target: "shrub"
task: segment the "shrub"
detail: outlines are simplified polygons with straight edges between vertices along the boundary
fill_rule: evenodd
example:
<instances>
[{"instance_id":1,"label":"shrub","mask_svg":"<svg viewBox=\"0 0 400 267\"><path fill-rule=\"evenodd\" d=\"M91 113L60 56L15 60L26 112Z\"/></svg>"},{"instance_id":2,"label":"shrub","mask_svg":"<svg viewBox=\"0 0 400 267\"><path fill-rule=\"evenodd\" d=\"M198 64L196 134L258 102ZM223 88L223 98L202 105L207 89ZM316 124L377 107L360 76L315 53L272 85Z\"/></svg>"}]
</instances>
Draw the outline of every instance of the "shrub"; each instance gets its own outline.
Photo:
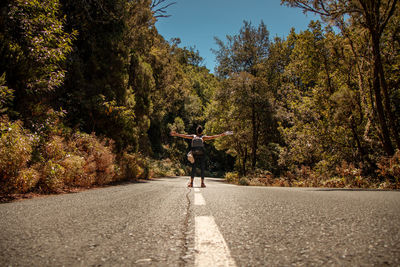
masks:
<instances>
[{"instance_id":1,"label":"shrub","mask_svg":"<svg viewBox=\"0 0 400 267\"><path fill-rule=\"evenodd\" d=\"M115 164L115 156L112 151L113 142L109 139L100 140L93 134L75 133L68 143L68 149L73 153L84 158L85 159L84 172L86 177L82 177L85 181L80 182L76 180L76 184L80 184L82 186L90 186L94 180L94 182L100 185L108 184L116 179Z\"/></svg>"},{"instance_id":2,"label":"shrub","mask_svg":"<svg viewBox=\"0 0 400 267\"><path fill-rule=\"evenodd\" d=\"M122 157L119 162L120 163L121 171L121 179L126 180L135 180L141 176L144 172L144 169L140 167L138 160L138 156L134 154L132 154L124 153Z\"/></svg>"},{"instance_id":3,"label":"shrub","mask_svg":"<svg viewBox=\"0 0 400 267\"><path fill-rule=\"evenodd\" d=\"M260 178L258 177L256 178L252 178L250 181L250 185L255 186L265 186L269 184L265 183L265 179L264 178Z\"/></svg>"},{"instance_id":4,"label":"shrub","mask_svg":"<svg viewBox=\"0 0 400 267\"><path fill-rule=\"evenodd\" d=\"M179 163L175 163L169 159L164 159L162 160L148 160L148 162L150 177L157 177L174 176L179 175L187 173Z\"/></svg>"},{"instance_id":5,"label":"shrub","mask_svg":"<svg viewBox=\"0 0 400 267\"><path fill-rule=\"evenodd\" d=\"M34 188L37 184L40 178L39 172L33 168L25 168L27 169L22 169L18 174L14 182L14 193L25 193L29 191Z\"/></svg>"},{"instance_id":6,"label":"shrub","mask_svg":"<svg viewBox=\"0 0 400 267\"><path fill-rule=\"evenodd\" d=\"M245 177L243 177L239 179L239 184L242 185L246 186L250 184L250 181Z\"/></svg>"},{"instance_id":7,"label":"shrub","mask_svg":"<svg viewBox=\"0 0 400 267\"><path fill-rule=\"evenodd\" d=\"M344 177L346 179L346 183L349 184L353 183L353 180L361 176L361 169L357 168L351 163L350 164L345 161L342 161L341 165L337 166L336 168L336 172L340 177Z\"/></svg>"},{"instance_id":8,"label":"shrub","mask_svg":"<svg viewBox=\"0 0 400 267\"><path fill-rule=\"evenodd\" d=\"M54 161L60 160L64 158L66 154L65 149L65 142L63 138L59 136L56 135L51 137L49 141L44 145L44 151L47 159L50 160L50 159Z\"/></svg>"},{"instance_id":9,"label":"shrub","mask_svg":"<svg viewBox=\"0 0 400 267\"><path fill-rule=\"evenodd\" d=\"M377 172L379 176L383 179L389 180L391 183L399 185L400 181L400 150L397 150L395 154L391 157L382 157L378 163L378 168Z\"/></svg>"},{"instance_id":10,"label":"shrub","mask_svg":"<svg viewBox=\"0 0 400 267\"><path fill-rule=\"evenodd\" d=\"M346 180L343 178L336 177L329 179L323 182L323 184L325 187L332 188L344 188L346 184Z\"/></svg>"},{"instance_id":11,"label":"shrub","mask_svg":"<svg viewBox=\"0 0 400 267\"><path fill-rule=\"evenodd\" d=\"M277 178L273 179L272 187L273 186L285 187L289 187L291 186L288 181L287 179L281 178Z\"/></svg>"},{"instance_id":12,"label":"shrub","mask_svg":"<svg viewBox=\"0 0 400 267\"><path fill-rule=\"evenodd\" d=\"M326 180L330 178L328 177L332 177L333 173L331 170L332 168L329 162L325 160L321 160L314 166L313 170L316 176L321 177L319 178Z\"/></svg>"},{"instance_id":13,"label":"shrub","mask_svg":"<svg viewBox=\"0 0 400 267\"><path fill-rule=\"evenodd\" d=\"M14 185L18 183L16 181L19 171L26 168L28 163L31 158L32 148L31 143L32 143L26 131L22 126L22 121L10 122L7 117L2 117L0 120L0 180L2 191L7 192L14 190Z\"/></svg>"},{"instance_id":14,"label":"shrub","mask_svg":"<svg viewBox=\"0 0 400 267\"><path fill-rule=\"evenodd\" d=\"M337 187L341 187L362 188L367 188L372 187L374 186L372 182L366 177L362 177L361 175L362 171L361 168L356 168L352 163L348 164L347 162L343 161L340 166L336 166L336 172L339 177L341 177L342 182L338 183L337 182Z\"/></svg>"},{"instance_id":15,"label":"shrub","mask_svg":"<svg viewBox=\"0 0 400 267\"><path fill-rule=\"evenodd\" d=\"M67 154L65 158L60 162L60 165L64 167L65 171L64 178L64 182L66 185L75 186L83 186L81 185L87 186L93 184L93 182L89 182L84 180L86 179L84 170L85 160L84 158L76 155Z\"/></svg>"},{"instance_id":16,"label":"shrub","mask_svg":"<svg viewBox=\"0 0 400 267\"><path fill-rule=\"evenodd\" d=\"M41 178L40 181L40 189L44 192L58 192L63 188L64 184L64 180L63 180L65 172L65 168L59 164L54 162L50 160L51 161L49 161L43 165Z\"/></svg>"},{"instance_id":17,"label":"shrub","mask_svg":"<svg viewBox=\"0 0 400 267\"><path fill-rule=\"evenodd\" d=\"M113 181L116 174L115 171L115 156L109 148L104 146L103 144L99 143L95 152L94 155L96 166L96 183L100 185L108 184L109 183Z\"/></svg>"},{"instance_id":18,"label":"shrub","mask_svg":"<svg viewBox=\"0 0 400 267\"><path fill-rule=\"evenodd\" d=\"M227 182L230 183L236 183L234 184L238 183L239 179L239 174L236 172L227 172L224 177Z\"/></svg>"},{"instance_id":19,"label":"shrub","mask_svg":"<svg viewBox=\"0 0 400 267\"><path fill-rule=\"evenodd\" d=\"M321 180L319 176L313 172L309 166L304 166L302 165L300 169L299 167L296 171L296 175L301 182L302 182L302 185L300 186L311 187L317 187L321 185Z\"/></svg>"},{"instance_id":20,"label":"shrub","mask_svg":"<svg viewBox=\"0 0 400 267\"><path fill-rule=\"evenodd\" d=\"M250 185L255 185L260 186L258 185L271 186L278 186L282 184L282 186L288 186L289 183L287 181L288 179L283 178L279 179L274 177L272 173L266 170L263 170L257 169L255 173L252 174L252 177L250 181Z\"/></svg>"},{"instance_id":21,"label":"shrub","mask_svg":"<svg viewBox=\"0 0 400 267\"><path fill-rule=\"evenodd\" d=\"M380 189L398 189L396 190L400 189L400 184L399 182L395 183L388 180L385 180L385 181L379 184L378 187Z\"/></svg>"},{"instance_id":22,"label":"shrub","mask_svg":"<svg viewBox=\"0 0 400 267\"><path fill-rule=\"evenodd\" d=\"M9 122L8 119L3 117L0 122L0 129L1 133L0 140L0 175L2 178L13 177L17 176L19 170L27 166L28 161L30 160L32 151L31 142L26 132L22 126L22 122L18 121L14 122Z\"/></svg>"}]
</instances>

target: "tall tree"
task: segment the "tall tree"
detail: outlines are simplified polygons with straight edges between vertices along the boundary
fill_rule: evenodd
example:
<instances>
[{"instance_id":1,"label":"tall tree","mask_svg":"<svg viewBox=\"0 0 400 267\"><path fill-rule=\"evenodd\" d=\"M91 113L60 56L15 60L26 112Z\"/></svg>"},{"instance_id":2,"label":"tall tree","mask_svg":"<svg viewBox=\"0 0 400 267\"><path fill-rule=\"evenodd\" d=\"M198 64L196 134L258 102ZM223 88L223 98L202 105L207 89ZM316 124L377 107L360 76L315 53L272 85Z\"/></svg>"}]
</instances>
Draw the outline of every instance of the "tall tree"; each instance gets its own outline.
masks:
<instances>
[{"instance_id":1,"label":"tall tree","mask_svg":"<svg viewBox=\"0 0 400 267\"><path fill-rule=\"evenodd\" d=\"M339 0L331 0L327 1L319 0L283 0L282 2L290 6L302 8L305 11L313 12L321 15L323 19L332 21L337 23L343 21L345 15L351 16L363 27L368 30L370 36L370 40L372 44L373 62L373 88L375 99L375 103L381 131L383 147L388 155L394 155L394 150L390 135L390 128L398 148L400 148L400 140L398 132L398 121L395 117L391 106L389 93L382 62L381 49L381 41L382 35L397 7L398 0L387 0L383 1L367 0L357 0L353 1Z\"/></svg>"},{"instance_id":2,"label":"tall tree","mask_svg":"<svg viewBox=\"0 0 400 267\"><path fill-rule=\"evenodd\" d=\"M255 169L257 161L257 152L259 141L260 128L263 124L262 117L264 113L263 106L259 103L264 103L261 99L265 98L265 94L267 90L259 78L260 70L264 61L268 55L270 43L268 30L262 21L257 28L251 25L252 24L244 20L244 25L240 30L238 35L234 36L227 36L227 44L217 38L216 39L219 49L216 53L218 62L217 73L221 78L236 78L232 81L239 81L235 89L239 91L249 87L248 97L244 98L248 100L240 106L244 108L250 107L250 113L249 113L251 129L251 138L252 142L251 149L251 163L252 169ZM243 87L244 83L247 86Z\"/></svg>"},{"instance_id":3,"label":"tall tree","mask_svg":"<svg viewBox=\"0 0 400 267\"><path fill-rule=\"evenodd\" d=\"M58 0L31 1L3 1L1 5L0 36L0 75L5 74L6 86L15 91L14 108L25 118L33 118L32 109L39 103L51 105L50 96L63 82L65 74L65 61L68 54L71 50L71 43L75 33L71 30L72 33L67 33L64 28L65 17L60 14L60 4Z\"/></svg>"}]
</instances>

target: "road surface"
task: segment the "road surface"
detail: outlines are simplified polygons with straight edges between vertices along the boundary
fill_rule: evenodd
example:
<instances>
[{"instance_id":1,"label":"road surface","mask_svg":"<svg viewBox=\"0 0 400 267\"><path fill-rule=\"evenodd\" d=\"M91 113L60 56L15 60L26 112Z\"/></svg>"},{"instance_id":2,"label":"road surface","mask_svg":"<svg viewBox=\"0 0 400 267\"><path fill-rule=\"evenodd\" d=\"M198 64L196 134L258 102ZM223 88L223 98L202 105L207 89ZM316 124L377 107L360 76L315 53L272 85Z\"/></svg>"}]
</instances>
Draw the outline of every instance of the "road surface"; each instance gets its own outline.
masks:
<instances>
[{"instance_id":1,"label":"road surface","mask_svg":"<svg viewBox=\"0 0 400 267\"><path fill-rule=\"evenodd\" d=\"M207 188L198 188L199 180L195 179L195 188L187 189L188 177L158 179L144 183L129 184L90 190L78 193L40 197L33 199L0 204L0 266L223 266L400 266L400 191L380 191L303 188L245 187L225 184L221 179L206 179Z\"/></svg>"}]
</instances>

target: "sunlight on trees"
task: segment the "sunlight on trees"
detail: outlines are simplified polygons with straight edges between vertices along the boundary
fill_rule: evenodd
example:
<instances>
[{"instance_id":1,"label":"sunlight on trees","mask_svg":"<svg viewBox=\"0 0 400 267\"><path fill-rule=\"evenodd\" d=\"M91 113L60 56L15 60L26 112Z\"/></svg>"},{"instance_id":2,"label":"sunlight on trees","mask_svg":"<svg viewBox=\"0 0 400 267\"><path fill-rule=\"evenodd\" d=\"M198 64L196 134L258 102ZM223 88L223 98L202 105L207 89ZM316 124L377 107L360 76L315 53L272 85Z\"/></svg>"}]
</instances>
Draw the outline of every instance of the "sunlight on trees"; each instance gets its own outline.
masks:
<instances>
[{"instance_id":1,"label":"sunlight on trees","mask_svg":"<svg viewBox=\"0 0 400 267\"><path fill-rule=\"evenodd\" d=\"M217 62L216 74L211 74L203 64L203 59L195 48L180 47L179 37L168 42L158 33L155 23L157 19L168 19L167 8L175 3L171 1L80 0L8 1L0 3L0 81L1 149L0 184L3 192L56 191L69 186L83 186L162 175L184 174L188 166L185 156L189 147L187 142L169 137L170 130L193 133L198 125L203 125L207 135L232 130L234 135L206 144L210 174L221 176L228 171L238 172L228 174L229 179L238 182L243 175L249 184L333 186L373 186L395 187L399 185L400 79L400 8L397 0L374 1L310 0L284 0L283 4L321 15L321 21L311 21L307 30L297 33L293 28L287 37L271 39L265 23L254 25L245 20L237 34L216 40L218 47L215 51ZM7 157L13 154L21 163L8 162ZM3 172L8 166L13 166L12 172ZM47 152L59 150L58 155Z\"/></svg>"}]
</instances>

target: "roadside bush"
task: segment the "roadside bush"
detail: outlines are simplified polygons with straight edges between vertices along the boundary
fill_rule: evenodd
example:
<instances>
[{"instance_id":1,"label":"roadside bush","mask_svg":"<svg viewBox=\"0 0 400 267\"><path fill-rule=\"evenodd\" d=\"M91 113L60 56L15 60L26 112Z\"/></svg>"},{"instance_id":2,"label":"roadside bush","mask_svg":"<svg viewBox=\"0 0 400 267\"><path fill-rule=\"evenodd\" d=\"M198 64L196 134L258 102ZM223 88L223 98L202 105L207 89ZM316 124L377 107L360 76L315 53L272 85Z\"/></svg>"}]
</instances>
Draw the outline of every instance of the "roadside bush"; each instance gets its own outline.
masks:
<instances>
[{"instance_id":1,"label":"roadside bush","mask_svg":"<svg viewBox=\"0 0 400 267\"><path fill-rule=\"evenodd\" d=\"M64 182L66 185L73 186L87 186L92 185L94 181L91 182L85 181L86 179L84 170L85 160L84 158L76 155L67 154L65 158L60 162L60 165L64 167L65 171L64 178Z\"/></svg>"},{"instance_id":2,"label":"roadside bush","mask_svg":"<svg viewBox=\"0 0 400 267\"><path fill-rule=\"evenodd\" d=\"M150 178L162 177L169 176L174 176L183 175L186 173L184 169L179 163L175 163L169 159L157 160L153 160L149 159L149 173Z\"/></svg>"},{"instance_id":3,"label":"roadside bush","mask_svg":"<svg viewBox=\"0 0 400 267\"><path fill-rule=\"evenodd\" d=\"M309 166L302 166L296 170L296 176L298 177L298 181L297 185L302 184L301 186L308 187L317 187L321 186L321 178L315 173L312 170Z\"/></svg>"},{"instance_id":4,"label":"roadside bush","mask_svg":"<svg viewBox=\"0 0 400 267\"><path fill-rule=\"evenodd\" d=\"M49 161L43 165L39 186L41 190L42 191L48 193L61 191L64 185L64 180L65 168L59 164L54 162L50 160L51 161Z\"/></svg>"},{"instance_id":5,"label":"roadside bush","mask_svg":"<svg viewBox=\"0 0 400 267\"><path fill-rule=\"evenodd\" d=\"M15 193L24 193L28 192L36 186L40 178L40 175L38 171L31 167L32 168L27 168L20 170L17 177L15 178L13 186L14 190L12 191Z\"/></svg>"},{"instance_id":6,"label":"roadside bush","mask_svg":"<svg viewBox=\"0 0 400 267\"><path fill-rule=\"evenodd\" d=\"M103 146L105 145L99 142L97 145L94 155L95 162L96 166L96 183L100 185L104 185L109 183L113 181L116 175L115 168L116 167L115 162L115 156L109 147Z\"/></svg>"},{"instance_id":7,"label":"roadside bush","mask_svg":"<svg viewBox=\"0 0 400 267\"><path fill-rule=\"evenodd\" d=\"M380 161L378 163L378 168L377 172L379 176L383 180L388 180L388 182L397 185L396 187L400 187L400 150L397 150L395 154L391 157L382 157Z\"/></svg>"},{"instance_id":8,"label":"roadside bush","mask_svg":"<svg viewBox=\"0 0 400 267\"><path fill-rule=\"evenodd\" d=\"M227 172L226 174L225 172L225 177L224 177L227 182L230 183L236 183L234 184L238 183L239 179L239 174L236 172Z\"/></svg>"},{"instance_id":9,"label":"roadside bush","mask_svg":"<svg viewBox=\"0 0 400 267\"><path fill-rule=\"evenodd\" d=\"M282 184L282 186L286 186L288 186L285 178L281 178L279 179L274 177L272 173L266 170L263 170L257 169L256 172L251 175L250 185L261 186L259 185L270 186L278 186ZM283 184L285 181L284 185Z\"/></svg>"},{"instance_id":10,"label":"roadside bush","mask_svg":"<svg viewBox=\"0 0 400 267\"><path fill-rule=\"evenodd\" d=\"M119 161L120 169L120 180L135 180L142 176L144 172L144 170L139 164L138 156L134 154L129 154L125 152Z\"/></svg>"},{"instance_id":11,"label":"roadside bush","mask_svg":"<svg viewBox=\"0 0 400 267\"><path fill-rule=\"evenodd\" d=\"M244 177L243 177L241 178L240 178L238 183L240 184L238 185L242 185L246 186L250 185L250 182L248 178Z\"/></svg>"},{"instance_id":12,"label":"roadside bush","mask_svg":"<svg viewBox=\"0 0 400 267\"><path fill-rule=\"evenodd\" d=\"M18 184L17 179L19 171L26 168L31 158L32 149L31 142L26 130L22 126L22 121L10 122L7 117L2 117L0 121L0 183L2 191L6 193L14 190L14 185Z\"/></svg>"},{"instance_id":13,"label":"roadside bush","mask_svg":"<svg viewBox=\"0 0 400 267\"><path fill-rule=\"evenodd\" d=\"M354 180L358 179L358 181L361 176L361 169L357 168L351 163L350 164L344 161L342 161L341 165L337 166L336 169L336 173L339 177L343 177L345 180L346 184L350 185L354 183L357 184L355 183L359 182Z\"/></svg>"},{"instance_id":14,"label":"roadside bush","mask_svg":"<svg viewBox=\"0 0 400 267\"><path fill-rule=\"evenodd\" d=\"M66 154L65 149L66 147L64 139L60 136L55 135L51 137L49 141L44 145L44 150L46 158L46 159L55 161L60 160L64 158Z\"/></svg>"},{"instance_id":15,"label":"roadside bush","mask_svg":"<svg viewBox=\"0 0 400 267\"><path fill-rule=\"evenodd\" d=\"M344 188L346 185L346 180L343 178L336 177L329 179L323 182L323 186L325 187L332 188Z\"/></svg>"},{"instance_id":16,"label":"roadside bush","mask_svg":"<svg viewBox=\"0 0 400 267\"><path fill-rule=\"evenodd\" d=\"M326 180L333 176L334 174L335 173L331 170L333 169L331 165L328 161L324 160L321 160L314 166L313 171L314 172L316 176L320 177L322 180Z\"/></svg>"},{"instance_id":17,"label":"roadside bush","mask_svg":"<svg viewBox=\"0 0 400 267\"><path fill-rule=\"evenodd\" d=\"M250 184L248 185L255 186L267 186L270 184L266 183L266 179L257 177L258 178L253 178L250 180Z\"/></svg>"},{"instance_id":18,"label":"roadside bush","mask_svg":"<svg viewBox=\"0 0 400 267\"><path fill-rule=\"evenodd\" d=\"M80 182L76 180L76 184L80 184L82 186L90 186L93 181L97 184L102 185L112 182L117 178L116 173L115 156L112 151L113 144L112 140L108 139L101 140L93 134L75 133L68 143L68 148L71 153L75 154L85 159L85 163L83 167L84 171L86 177L82 177L85 181Z\"/></svg>"}]
</instances>

